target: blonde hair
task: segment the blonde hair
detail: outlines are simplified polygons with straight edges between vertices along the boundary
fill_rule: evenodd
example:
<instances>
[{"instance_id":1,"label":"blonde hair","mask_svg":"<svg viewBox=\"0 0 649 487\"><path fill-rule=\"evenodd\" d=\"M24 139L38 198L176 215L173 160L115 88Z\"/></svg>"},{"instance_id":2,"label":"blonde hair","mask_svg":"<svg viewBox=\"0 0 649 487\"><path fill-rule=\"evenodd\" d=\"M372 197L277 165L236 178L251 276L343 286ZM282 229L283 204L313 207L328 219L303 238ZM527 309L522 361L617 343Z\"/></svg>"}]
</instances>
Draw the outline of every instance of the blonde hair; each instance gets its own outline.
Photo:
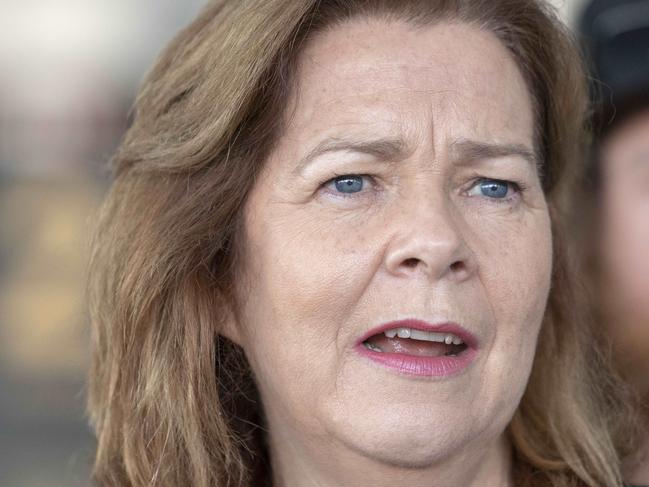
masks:
<instances>
[{"instance_id":1,"label":"blonde hair","mask_svg":"<svg viewBox=\"0 0 649 487\"><path fill-rule=\"evenodd\" d=\"M529 385L508 430L514 450L514 473L517 486L621 486L615 440L623 425L623 406L614 401L618 386L595 347L576 283L563 227L565 203L582 154L586 100L582 65L569 37L549 6L532 0L233 0L210 2L195 21L175 37L146 78L136 102L134 120L112 161L114 182L102 208L92 250L89 293L93 331L93 354L89 380L88 412L98 440L94 470L95 482L108 486L253 486L270 482L263 413L252 375L241 349L218 334L226 313L239 313L232 286L237 276L244 202L265 159L283 130L288 93L294 88L296 62L303 45L314 33L355 17L378 16L426 25L446 20L471 23L494 33L510 51L526 80L537 112L537 149L543 160L542 182L553 221L554 255L552 287Z\"/></svg>"}]
</instances>

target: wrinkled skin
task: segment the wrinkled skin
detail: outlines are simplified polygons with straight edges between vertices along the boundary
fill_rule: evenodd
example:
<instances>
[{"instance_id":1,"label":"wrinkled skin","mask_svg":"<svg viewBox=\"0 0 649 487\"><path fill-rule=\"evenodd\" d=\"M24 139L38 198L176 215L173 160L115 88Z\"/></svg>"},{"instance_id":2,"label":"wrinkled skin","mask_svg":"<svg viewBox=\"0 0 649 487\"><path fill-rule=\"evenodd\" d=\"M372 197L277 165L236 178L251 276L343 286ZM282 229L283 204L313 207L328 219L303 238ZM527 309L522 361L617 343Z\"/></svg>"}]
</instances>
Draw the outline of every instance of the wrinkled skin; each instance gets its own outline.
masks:
<instances>
[{"instance_id":1,"label":"wrinkled skin","mask_svg":"<svg viewBox=\"0 0 649 487\"><path fill-rule=\"evenodd\" d=\"M494 35L460 23L418 27L404 23L365 19L351 21L316 36L301 54L297 90L290 101L288 126L246 201L245 277L238 291L244 303L240 322L232 322L225 334L243 347L255 373L267 415L275 485L325 486L392 485L398 481L409 486L510 485L508 451L503 432L514 413L527 383L549 291L552 257L550 217L535 165L519 154L475 157L463 150L462 141L514 145L533 153L533 118L530 94L515 62ZM460 374L443 378L406 376L368 361L353 349L359 336L377 325L410 316L431 322L456 321L476 335L480 344L476 360ZM298 162L326 139L346 140L399 139L402 150L367 153L353 149L326 152L301 167ZM497 198L483 194L480 177L516 182L525 189L501 182L507 196ZM331 179L341 175L364 175L361 190L344 194Z\"/></svg>"}]
</instances>

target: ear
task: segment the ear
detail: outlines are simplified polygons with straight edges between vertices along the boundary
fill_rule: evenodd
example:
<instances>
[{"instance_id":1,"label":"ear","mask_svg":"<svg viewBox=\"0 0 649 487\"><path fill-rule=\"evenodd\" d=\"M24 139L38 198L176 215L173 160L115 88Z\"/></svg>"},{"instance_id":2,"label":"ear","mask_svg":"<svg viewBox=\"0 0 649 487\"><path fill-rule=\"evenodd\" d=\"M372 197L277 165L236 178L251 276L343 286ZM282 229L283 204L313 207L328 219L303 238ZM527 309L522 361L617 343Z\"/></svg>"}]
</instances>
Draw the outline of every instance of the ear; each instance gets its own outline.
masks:
<instances>
[{"instance_id":1,"label":"ear","mask_svg":"<svg viewBox=\"0 0 649 487\"><path fill-rule=\"evenodd\" d=\"M238 345L242 347L242 338L240 330L240 325L237 320L236 313L234 312L232 304L219 293L218 301L218 308L222 318L221 318L218 329L216 330L218 334L228 339Z\"/></svg>"}]
</instances>

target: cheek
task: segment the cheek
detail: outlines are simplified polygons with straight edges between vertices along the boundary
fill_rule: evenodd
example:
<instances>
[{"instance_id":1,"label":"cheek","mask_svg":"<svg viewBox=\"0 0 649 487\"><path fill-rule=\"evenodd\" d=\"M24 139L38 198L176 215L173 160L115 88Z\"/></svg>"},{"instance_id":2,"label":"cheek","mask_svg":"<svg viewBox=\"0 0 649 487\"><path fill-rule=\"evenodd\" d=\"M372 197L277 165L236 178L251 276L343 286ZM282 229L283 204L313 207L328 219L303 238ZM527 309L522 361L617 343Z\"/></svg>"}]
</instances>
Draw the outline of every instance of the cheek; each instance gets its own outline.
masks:
<instances>
[{"instance_id":1,"label":"cheek","mask_svg":"<svg viewBox=\"0 0 649 487\"><path fill-rule=\"evenodd\" d=\"M253 248L258 262L255 278L269 303L273 303L273 313L279 324L305 319L320 317L327 314L346 315L357 291L367 279L370 268L367 262L367 240L356 232L346 229L344 222L332 222L320 221L316 218L302 218L299 212L295 212L285 221L274 220L258 230L263 234L253 240L260 243ZM311 332L323 334L334 327L319 326L312 330L301 327L293 332L301 333Z\"/></svg>"},{"instance_id":2,"label":"cheek","mask_svg":"<svg viewBox=\"0 0 649 487\"><path fill-rule=\"evenodd\" d=\"M546 212L540 211L517 224L514 229L487 225L482 226L481 252L478 256L481 288L484 293L483 303L488 303L493 334L486 345L487 357L482 376L483 406L486 411L497 411L490 420L493 427L504 427L510 420L525 390L531 371L536 350L538 334L545 313L550 286L552 269L552 237L549 217Z\"/></svg>"},{"instance_id":3,"label":"cheek","mask_svg":"<svg viewBox=\"0 0 649 487\"><path fill-rule=\"evenodd\" d=\"M344 350L337 348L346 340L340 340L341 324L353 318L354 306L371 276L372 263L368 259L367 240L364 233L348 229L343 219L333 221L317 218L306 212L295 211L282 205L266 213L263 219L248 221L248 247L246 256L248 281L252 284L244 291L247 299L243 319L246 330L244 348L258 379L266 408L287 407L291 421L310 421L318 397L335 386L337 374L344 359ZM314 425L301 424L306 430L312 429Z\"/></svg>"},{"instance_id":4,"label":"cheek","mask_svg":"<svg viewBox=\"0 0 649 487\"><path fill-rule=\"evenodd\" d=\"M486 300L490 303L496 326L495 348L502 354L499 358L506 363L533 356L538 332L545 312L550 287L552 268L552 237L550 220L547 210L541 208L526 214L517 222L509 224L489 225L488 220L481 228L483 237L477 247L484 250L479 256L480 279L487 294Z\"/></svg>"}]
</instances>

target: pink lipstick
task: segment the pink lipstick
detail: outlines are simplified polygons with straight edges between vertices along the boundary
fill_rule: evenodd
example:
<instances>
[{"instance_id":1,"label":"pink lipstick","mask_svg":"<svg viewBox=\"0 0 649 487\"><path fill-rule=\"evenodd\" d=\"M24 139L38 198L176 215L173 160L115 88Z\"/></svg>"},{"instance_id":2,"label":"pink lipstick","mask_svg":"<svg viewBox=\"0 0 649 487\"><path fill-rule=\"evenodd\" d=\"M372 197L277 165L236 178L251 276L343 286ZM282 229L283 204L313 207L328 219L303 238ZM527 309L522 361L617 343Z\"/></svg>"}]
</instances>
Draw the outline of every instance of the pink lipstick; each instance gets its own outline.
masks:
<instances>
[{"instance_id":1,"label":"pink lipstick","mask_svg":"<svg viewBox=\"0 0 649 487\"><path fill-rule=\"evenodd\" d=\"M447 377L457 374L468 367L477 356L478 344L476 337L466 329L455 323L442 323L435 325L420 320L408 319L384 324L369 331L360 338L354 348L361 356L381 365L407 375L438 377Z\"/></svg>"}]
</instances>

